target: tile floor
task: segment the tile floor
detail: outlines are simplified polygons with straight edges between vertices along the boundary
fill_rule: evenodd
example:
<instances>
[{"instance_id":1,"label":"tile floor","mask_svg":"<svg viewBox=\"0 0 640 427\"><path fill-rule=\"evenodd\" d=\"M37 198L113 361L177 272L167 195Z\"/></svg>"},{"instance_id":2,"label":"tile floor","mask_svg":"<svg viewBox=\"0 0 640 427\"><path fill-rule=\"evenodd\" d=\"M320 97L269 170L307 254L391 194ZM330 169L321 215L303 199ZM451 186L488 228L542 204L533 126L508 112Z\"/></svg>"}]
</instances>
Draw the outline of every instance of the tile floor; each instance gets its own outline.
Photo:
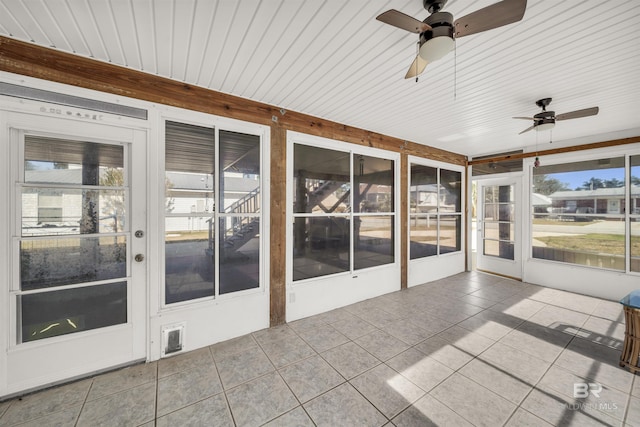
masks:
<instances>
[{"instance_id":1,"label":"tile floor","mask_svg":"<svg viewBox=\"0 0 640 427\"><path fill-rule=\"evenodd\" d=\"M127 425L162 426L378 426L475 425L484 426L609 425L640 426L640 378L618 367L624 328L621 306L617 303L544 288L477 273L466 273L384 296L156 362L134 366L0 403L0 425L67 426ZM576 383L592 383L589 398L573 398Z\"/></svg>"}]
</instances>

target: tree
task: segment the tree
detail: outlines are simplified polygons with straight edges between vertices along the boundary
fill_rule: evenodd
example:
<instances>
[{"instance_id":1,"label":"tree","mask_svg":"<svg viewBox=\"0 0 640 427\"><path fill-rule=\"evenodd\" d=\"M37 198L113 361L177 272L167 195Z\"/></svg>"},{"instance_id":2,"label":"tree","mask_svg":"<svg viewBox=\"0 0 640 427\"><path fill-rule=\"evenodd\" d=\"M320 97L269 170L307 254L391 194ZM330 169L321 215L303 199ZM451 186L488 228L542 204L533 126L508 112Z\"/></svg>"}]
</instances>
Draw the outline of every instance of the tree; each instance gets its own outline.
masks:
<instances>
[{"instance_id":1,"label":"tree","mask_svg":"<svg viewBox=\"0 0 640 427\"><path fill-rule=\"evenodd\" d=\"M598 188L604 188L605 186L604 181L599 178L593 177L588 180L584 182L581 186L576 188L576 190L594 190Z\"/></svg>"},{"instance_id":2,"label":"tree","mask_svg":"<svg viewBox=\"0 0 640 427\"><path fill-rule=\"evenodd\" d=\"M539 175L534 175L533 180L535 194L536 193L548 196L558 191L569 190L569 187L567 183L564 183L555 178L550 178L546 175L543 174Z\"/></svg>"},{"instance_id":3,"label":"tree","mask_svg":"<svg viewBox=\"0 0 640 427\"><path fill-rule=\"evenodd\" d=\"M175 201L173 197L171 196L171 192L174 186L173 184L168 177L165 177L165 212L168 213L172 212L175 206Z\"/></svg>"},{"instance_id":4,"label":"tree","mask_svg":"<svg viewBox=\"0 0 640 427\"><path fill-rule=\"evenodd\" d=\"M26 161L25 166L25 170L30 171L39 169L38 165L35 162L31 161Z\"/></svg>"},{"instance_id":5,"label":"tree","mask_svg":"<svg viewBox=\"0 0 640 427\"><path fill-rule=\"evenodd\" d=\"M625 184L624 181L621 181L616 178L611 178L613 179L604 180L604 187L607 188L619 188L624 187Z\"/></svg>"},{"instance_id":6,"label":"tree","mask_svg":"<svg viewBox=\"0 0 640 427\"><path fill-rule=\"evenodd\" d=\"M113 218L114 224L114 232L120 231L123 224L118 221L122 222L123 217L125 214L125 205L124 196L117 192L111 192L106 194L102 201L102 210L104 214ZM107 168L100 177L100 185L107 187L120 187L124 186L123 170L119 168Z\"/></svg>"},{"instance_id":7,"label":"tree","mask_svg":"<svg viewBox=\"0 0 640 427\"><path fill-rule=\"evenodd\" d=\"M630 180L633 185L640 186L640 177L635 176L631 176Z\"/></svg>"},{"instance_id":8,"label":"tree","mask_svg":"<svg viewBox=\"0 0 640 427\"><path fill-rule=\"evenodd\" d=\"M104 196L102 203L102 208L103 214L114 217L114 231L114 232L123 231L115 228L119 228L123 225L118 223L118 219L122 220L125 213L125 204L124 197L114 193ZM100 185L107 187L124 187L124 181L123 170L119 168L108 168L101 174L100 181ZM171 194L173 184L169 179L165 177L165 212L173 212L175 201Z\"/></svg>"}]
</instances>

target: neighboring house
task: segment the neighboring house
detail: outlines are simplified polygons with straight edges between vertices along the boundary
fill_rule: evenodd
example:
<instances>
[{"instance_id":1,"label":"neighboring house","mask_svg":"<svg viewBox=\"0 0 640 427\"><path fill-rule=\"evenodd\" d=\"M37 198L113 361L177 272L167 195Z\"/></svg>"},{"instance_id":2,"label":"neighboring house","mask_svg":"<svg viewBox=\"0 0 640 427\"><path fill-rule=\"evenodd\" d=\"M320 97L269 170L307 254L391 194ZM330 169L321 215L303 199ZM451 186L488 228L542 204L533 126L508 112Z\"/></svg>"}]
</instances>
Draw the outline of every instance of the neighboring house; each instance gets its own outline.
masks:
<instances>
[{"instance_id":1,"label":"neighboring house","mask_svg":"<svg viewBox=\"0 0 640 427\"><path fill-rule=\"evenodd\" d=\"M191 215L167 218L166 231L187 231L204 230L208 228L207 218L214 208L212 185L213 175L171 172L167 172L167 207L170 213ZM37 234L37 229L46 229L49 234L52 228L58 229L60 235L78 230L83 208L83 195L80 191L49 188L33 190L26 188L22 195L23 227L29 228L32 233ZM233 204L258 188L259 182L255 177L234 173L225 173L225 210L233 209ZM42 182L62 184L78 184L82 182L82 168L77 168L64 169L26 170L25 175L26 182ZM109 194L105 191L98 196L98 208L97 213L99 226L104 233L123 229L114 219L120 215L117 211L118 203L122 203L120 195ZM106 168L100 168L100 178L104 177ZM107 199L111 199L112 203L107 203Z\"/></svg>"},{"instance_id":2,"label":"neighboring house","mask_svg":"<svg viewBox=\"0 0 640 427\"><path fill-rule=\"evenodd\" d=\"M553 213L565 213L588 212L598 214L625 214L625 187L620 188L600 188L592 190L558 191L549 196L552 202ZM630 213L635 214L640 213L640 186L632 185L630 202L631 208Z\"/></svg>"},{"instance_id":3,"label":"neighboring house","mask_svg":"<svg viewBox=\"0 0 640 427\"><path fill-rule=\"evenodd\" d=\"M549 197L542 194L536 193L532 193L532 197L531 200L534 211L534 213L548 213L550 209L549 209L552 205L552 199Z\"/></svg>"},{"instance_id":4,"label":"neighboring house","mask_svg":"<svg viewBox=\"0 0 640 427\"><path fill-rule=\"evenodd\" d=\"M411 202L416 202L415 206L412 206L412 212L419 213L436 213L439 205L440 212L456 212L456 195L448 190L445 186L434 184L427 184L423 185L411 186ZM440 191L438 193L438 187Z\"/></svg>"},{"instance_id":5,"label":"neighboring house","mask_svg":"<svg viewBox=\"0 0 640 427\"><path fill-rule=\"evenodd\" d=\"M213 175L209 174L186 173L182 172L167 172L166 175L168 187L166 191L167 203L166 207L170 214L180 214L180 216L166 218L165 231L192 231L209 229L208 216L214 211L215 205L212 187ZM251 194L259 188L259 180L251 176L243 176L243 174L226 172L224 180L226 185L224 193L225 211L234 210L234 203ZM256 192L255 196L260 197Z\"/></svg>"}]
</instances>

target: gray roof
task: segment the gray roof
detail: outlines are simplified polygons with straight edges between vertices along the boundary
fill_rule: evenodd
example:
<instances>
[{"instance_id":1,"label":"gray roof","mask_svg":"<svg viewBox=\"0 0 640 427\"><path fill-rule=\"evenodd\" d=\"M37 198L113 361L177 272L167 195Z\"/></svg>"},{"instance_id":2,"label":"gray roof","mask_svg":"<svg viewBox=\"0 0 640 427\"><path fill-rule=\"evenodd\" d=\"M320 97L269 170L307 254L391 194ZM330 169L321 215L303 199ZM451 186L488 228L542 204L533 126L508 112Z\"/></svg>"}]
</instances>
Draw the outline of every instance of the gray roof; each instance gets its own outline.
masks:
<instances>
[{"instance_id":1,"label":"gray roof","mask_svg":"<svg viewBox=\"0 0 640 427\"><path fill-rule=\"evenodd\" d=\"M617 197L621 198L625 197L625 187L620 187L616 188L599 188L592 190L557 191L549 196L552 199L575 199L596 198ZM636 196L640 196L640 186L635 185L631 185L632 191L632 195Z\"/></svg>"}]
</instances>

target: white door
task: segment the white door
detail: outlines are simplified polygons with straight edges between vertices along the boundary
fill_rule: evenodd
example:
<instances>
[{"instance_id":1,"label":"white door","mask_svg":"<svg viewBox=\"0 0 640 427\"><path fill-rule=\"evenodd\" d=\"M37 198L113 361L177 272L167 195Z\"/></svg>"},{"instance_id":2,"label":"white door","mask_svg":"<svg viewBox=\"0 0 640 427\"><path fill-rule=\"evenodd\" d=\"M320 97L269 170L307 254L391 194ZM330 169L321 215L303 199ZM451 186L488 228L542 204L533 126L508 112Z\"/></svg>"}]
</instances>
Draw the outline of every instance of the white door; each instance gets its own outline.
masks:
<instances>
[{"instance_id":1,"label":"white door","mask_svg":"<svg viewBox=\"0 0 640 427\"><path fill-rule=\"evenodd\" d=\"M41 386L145 358L146 239L145 158L146 132L84 121L11 113L8 117L11 166L11 264L12 268L3 300L9 313L8 351L6 358L6 394Z\"/></svg>"},{"instance_id":2,"label":"white door","mask_svg":"<svg viewBox=\"0 0 640 427\"><path fill-rule=\"evenodd\" d=\"M477 181L478 216L477 223L478 241L477 252L477 269L488 272L518 279L522 277L521 243L522 211L521 185L519 177L502 178Z\"/></svg>"}]
</instances>

